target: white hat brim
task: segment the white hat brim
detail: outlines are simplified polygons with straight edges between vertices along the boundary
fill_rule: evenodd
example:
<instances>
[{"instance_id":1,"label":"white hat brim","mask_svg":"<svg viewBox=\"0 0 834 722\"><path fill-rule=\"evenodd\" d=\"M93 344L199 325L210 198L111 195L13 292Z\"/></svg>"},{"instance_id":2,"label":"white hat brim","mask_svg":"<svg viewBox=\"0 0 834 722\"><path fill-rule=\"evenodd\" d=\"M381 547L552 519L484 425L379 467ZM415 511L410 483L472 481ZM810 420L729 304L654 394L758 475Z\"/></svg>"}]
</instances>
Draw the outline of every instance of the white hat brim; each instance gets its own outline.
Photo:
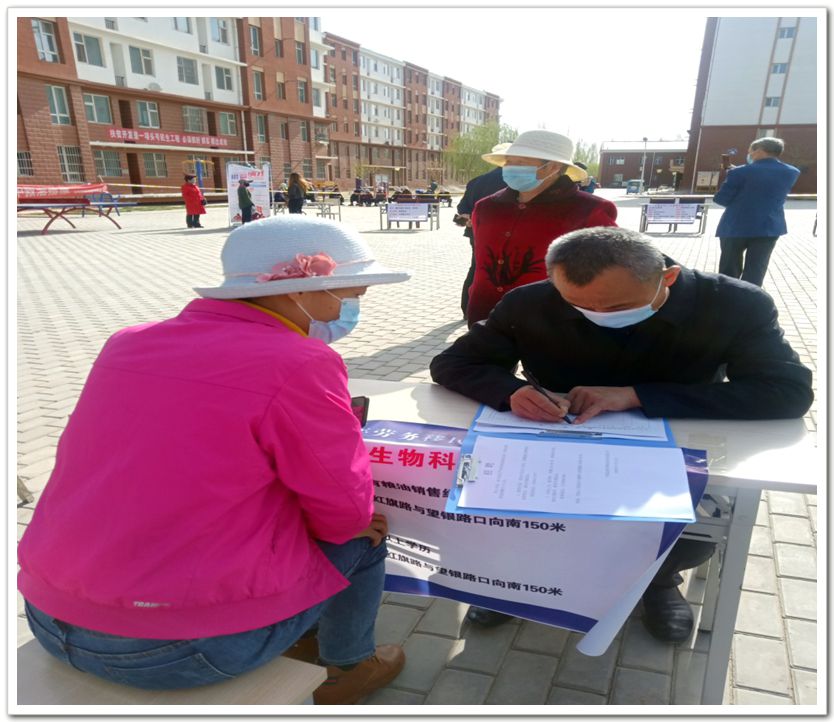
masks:
<instances>
[{"instance_id":1,"label":"white hat brim","mask_svg":"<svg viewBox=\"0 0 834 722\"><path fill-rule=\"evenodd\" d=\"M489 163L502 167L506 165L508 156L530 158L542 161L553 162L557 162L566 166L565 174L573 180L577 182L584 181L588 176L587 172L578 167L573 165L572 161L567 159L552 157L542 157L546 155L541 149L520 145L511 145L503 150L482 155L482 159Z\"/></svg>"}]
</instances>

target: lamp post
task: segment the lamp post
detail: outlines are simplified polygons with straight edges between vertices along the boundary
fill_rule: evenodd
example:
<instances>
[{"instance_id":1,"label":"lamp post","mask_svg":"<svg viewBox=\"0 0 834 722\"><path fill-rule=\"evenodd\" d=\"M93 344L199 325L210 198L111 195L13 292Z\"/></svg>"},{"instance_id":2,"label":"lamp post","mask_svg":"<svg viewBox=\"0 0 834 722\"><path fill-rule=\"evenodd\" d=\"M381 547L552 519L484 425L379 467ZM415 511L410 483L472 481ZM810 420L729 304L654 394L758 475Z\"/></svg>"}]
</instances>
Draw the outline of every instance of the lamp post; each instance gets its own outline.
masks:
<instances>
[{"instance_id":1,"label":"lamp post","mask_svg":"<svg viewBox=\"0 0 834 722\"><path fill-rule=\"evenodd\" d=\"M641 165L641 193L645 184L645 169L647 154L647 137L643 137L644 148Z\"/></svg>"}]
</instances>

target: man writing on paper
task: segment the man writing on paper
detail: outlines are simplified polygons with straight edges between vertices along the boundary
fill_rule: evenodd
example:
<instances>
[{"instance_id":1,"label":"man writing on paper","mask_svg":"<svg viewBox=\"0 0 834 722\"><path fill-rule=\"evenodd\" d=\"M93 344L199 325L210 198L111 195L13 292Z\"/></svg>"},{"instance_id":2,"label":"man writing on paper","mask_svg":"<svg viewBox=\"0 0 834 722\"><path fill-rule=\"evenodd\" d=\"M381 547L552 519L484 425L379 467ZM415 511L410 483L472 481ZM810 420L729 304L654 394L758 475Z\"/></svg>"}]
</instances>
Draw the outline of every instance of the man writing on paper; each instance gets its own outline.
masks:
<instances>
[{"instance_id":1,"label":"man writing on paper","mask_svg":"<svg viewBox=\"0 0 834 722\"><path fill-rule=\"evenodd\" d=\"M648 237L627 229L599 227L566 233L551 244L545 256L549 279L517 288L505 296L489 315L431 362L432 378L438 383L499 410L540 421L559 421L570 411L578 425L602 412L641 408L648 417L738 419L777 419L803 416L812 403L811 374L785 340L772 299L761 289L725 276L682 268L655 248ZM682 539L677 543L643 596L645 625L656 638L672 642L685 640L692 631L694 615L676 587L682 580L678 572L699 565L714 553L714 544ZM473 606L469 619L489 627L507 620L508 616ZM513 373L518 362L548 391L546 396Z\"/></svg>"}]
</instances>

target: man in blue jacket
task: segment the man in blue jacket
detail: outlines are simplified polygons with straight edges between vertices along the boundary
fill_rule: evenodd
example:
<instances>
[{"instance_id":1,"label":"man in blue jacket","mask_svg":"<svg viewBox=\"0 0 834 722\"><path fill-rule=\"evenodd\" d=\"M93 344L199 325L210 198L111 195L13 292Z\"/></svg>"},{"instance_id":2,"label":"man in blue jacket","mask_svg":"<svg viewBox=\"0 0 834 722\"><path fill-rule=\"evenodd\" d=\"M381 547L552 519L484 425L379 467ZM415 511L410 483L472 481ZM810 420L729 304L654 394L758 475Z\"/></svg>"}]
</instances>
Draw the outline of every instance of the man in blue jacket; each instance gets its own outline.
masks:
<instances>
[{"instance_id":1,"label":"man in blue jacket","mask_svg":"<svg viewBox=\"0 0 834 722\"><path fill-rule=\"evenodd\" d=\"M798 178L800 170L777 159L784 151L784 143L780 138L766 137L754 141L749 148L747 165L732 168L713 199L715 203L726 208L719 222L716 232L720 240L719 273L762 286L771 253L779 237L787 232L784 210L785 199Z\"/></svg>"}]
</instances>

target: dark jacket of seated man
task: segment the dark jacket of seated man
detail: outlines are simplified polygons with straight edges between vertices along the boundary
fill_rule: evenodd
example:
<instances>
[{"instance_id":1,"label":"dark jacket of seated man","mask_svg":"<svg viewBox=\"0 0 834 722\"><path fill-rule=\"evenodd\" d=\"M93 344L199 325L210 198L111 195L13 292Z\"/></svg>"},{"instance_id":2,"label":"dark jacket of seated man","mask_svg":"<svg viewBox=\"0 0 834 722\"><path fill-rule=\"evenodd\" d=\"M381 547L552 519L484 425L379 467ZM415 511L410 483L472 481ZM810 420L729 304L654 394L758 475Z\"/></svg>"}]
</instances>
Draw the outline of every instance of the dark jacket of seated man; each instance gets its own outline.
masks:
<instances>
[{"instance_id":1,"label":"dark jacket of seated man","mask_svg":"<svg viewBox=\"0 0 834 722\"><path fill-rule=\"evenodd\" d=\"M430 367L433 381L501 411L510 410L509 396L528 383L513 374L519 361L546 389L565 393L577 386L633 386L645 414L650 417L736 419L776 419L802 416L812 404L811 374L784 338L772 298L758 287L728 277L683 268L669 291L668 300L649 319L625 328L603 328L590 321L560 296L550 279L514 289L499 302L486 321L477 324L433 360Z\"/></svg>"}]
</instances>

